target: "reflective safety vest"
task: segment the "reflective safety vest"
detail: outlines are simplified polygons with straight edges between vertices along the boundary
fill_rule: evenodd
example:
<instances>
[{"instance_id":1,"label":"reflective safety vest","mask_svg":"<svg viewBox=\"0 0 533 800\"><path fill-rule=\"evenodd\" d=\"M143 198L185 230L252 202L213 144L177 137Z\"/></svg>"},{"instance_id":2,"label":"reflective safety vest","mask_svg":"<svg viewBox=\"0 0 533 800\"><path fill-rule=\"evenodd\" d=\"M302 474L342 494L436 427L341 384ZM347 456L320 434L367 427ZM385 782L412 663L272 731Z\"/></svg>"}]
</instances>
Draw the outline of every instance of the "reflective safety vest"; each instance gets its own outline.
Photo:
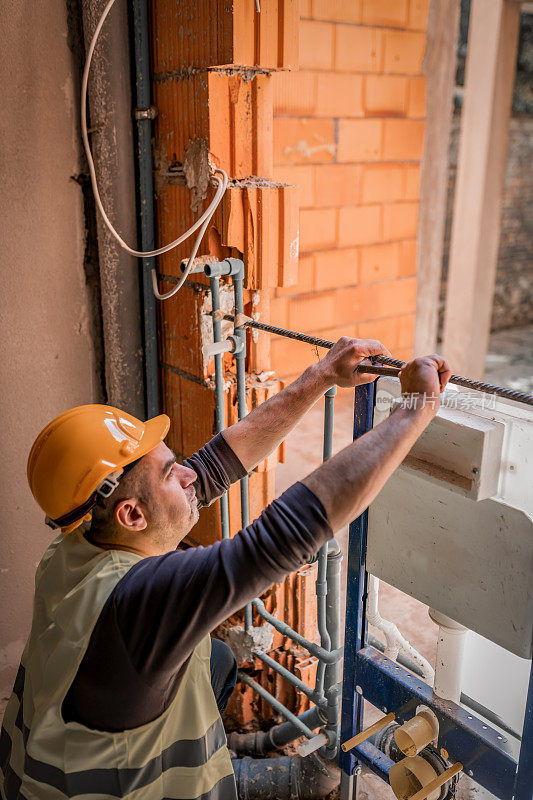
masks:
<instances>
[{"instance_id":1,"label":"reflective safety vest","mask_svg":"<svg viewBox=\"0 0 533 800\"><path fill-rule=\"evenodd\" d=\"M115 550L103 550L89 543L79 530L67 536L60 535L47 550L37 570L32 629L24 651L12 694L6 709L0 737L0 794L3 800L111 800L116 797L137 800L236 800L235 782L224 730L210 681L210 636L205 637L193 652L174 700L160 716L145 725L122 732L100 732L75 722L64 722L61 711L63 701L75 677L104 604L118 582L141 557L132 553Z\"/></svg>"}]
</instances>

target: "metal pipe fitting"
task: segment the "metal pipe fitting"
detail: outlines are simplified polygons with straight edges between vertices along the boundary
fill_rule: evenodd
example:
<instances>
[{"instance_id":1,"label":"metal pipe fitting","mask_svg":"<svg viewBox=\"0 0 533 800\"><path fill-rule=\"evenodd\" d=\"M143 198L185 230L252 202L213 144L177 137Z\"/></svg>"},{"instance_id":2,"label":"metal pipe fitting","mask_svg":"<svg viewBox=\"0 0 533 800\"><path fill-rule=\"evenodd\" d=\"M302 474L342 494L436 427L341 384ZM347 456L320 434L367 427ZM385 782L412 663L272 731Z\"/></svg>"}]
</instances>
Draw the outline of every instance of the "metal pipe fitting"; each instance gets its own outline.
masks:
<instances>
[{"instance_id":1,"label":"metal pipe fitting","mask_svg":"<svg viewBox=\"0 0 533 800\"><path fill-rule=\"evenodd\" d=\"M219 262L214 262L206 264L203 268L204 274L209 278L217 276L231 276L243 279L244 277L244 264L241 260L230 257Z\"/></svg>"}]
</instances>

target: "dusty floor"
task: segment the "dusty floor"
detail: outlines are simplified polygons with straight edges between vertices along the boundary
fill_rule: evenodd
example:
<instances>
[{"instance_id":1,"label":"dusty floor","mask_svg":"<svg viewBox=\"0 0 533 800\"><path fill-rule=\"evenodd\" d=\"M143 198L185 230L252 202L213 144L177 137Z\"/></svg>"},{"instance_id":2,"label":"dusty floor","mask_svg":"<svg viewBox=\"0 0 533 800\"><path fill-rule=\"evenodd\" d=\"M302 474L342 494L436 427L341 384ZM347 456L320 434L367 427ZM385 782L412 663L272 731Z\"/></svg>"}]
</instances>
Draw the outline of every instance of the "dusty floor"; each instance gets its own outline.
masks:
<instances>
[{"instance_id":1,"label":"dusty floor","mask_svg":"<svg viewBox=\"0 0 533 800\"><path fill-rule=\"evenodd\" d=\"M486 381L533 394L533 326L500 332L492 335L486 365ZM276 478L276 494L280 493L321 463L323 427L323 401L316 405L293 431L287 439L286 462L278 467ZM437 628L428 615L426 606L385 583L380 584L380 612L384 618L393 620L410 643L433 664L435 656ZM352 441L353 393L341 392L335 402L334 453ZM358 782L358 800L395 800L392 790L378 778L364 770ZM491 796L467 784L467 779L463 777L459 783L457 795L458 800L475 797L479 799ZM345 556L348 544L348 532L346 528L336 535ZM380 714L367 704L365 717L370 725ZM346 583L346 557L344 561L343 587ZM375 634L379 632L369 629Z\"/></svg>"}]
</instances>

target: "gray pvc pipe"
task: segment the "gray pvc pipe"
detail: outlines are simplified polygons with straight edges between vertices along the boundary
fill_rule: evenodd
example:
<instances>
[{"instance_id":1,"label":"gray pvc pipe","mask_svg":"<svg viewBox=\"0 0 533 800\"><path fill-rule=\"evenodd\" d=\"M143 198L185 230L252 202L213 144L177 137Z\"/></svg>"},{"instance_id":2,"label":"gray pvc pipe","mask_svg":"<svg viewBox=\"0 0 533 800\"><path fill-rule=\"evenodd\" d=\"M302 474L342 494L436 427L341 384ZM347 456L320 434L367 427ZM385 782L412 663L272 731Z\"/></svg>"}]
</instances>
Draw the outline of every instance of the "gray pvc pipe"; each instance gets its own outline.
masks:
<instances>
[{"instance_id":1,"label":"gray pvc pipe","mask_svg":"<svg viewBox=\"0 0 533 800\"><path fill-rule=\"evenodd\" d=\"M317 623L322 647L327 650L331 650L331 640L326 621L326 611L328 591L327 567L328 553L328 544L326 543L320 549L318 555L318 565L316 585L317 605ZM323 451L323 462L327 461L332 455L333 442L334 398L337 392L337 387L333 386L325 394L324 428ZM315 691L320 695L324 693L325 665L323 661L318 664L315 686Z\"/></svg>"},{"instance_id":2,"label":"gray pvc pipe","mask_svg":"<svg viewBox=\"0 0 533 800\"><path fill-rule=\"evenodd\" d=\"M222 354L218 354L214 356L215 366L215 396L216 424L217 434L225 429L224 408L224 390ZM230 536L229 525L229 515L228 496L226 491L220 499L222 539L228 539ZM210 277L210 281L212 300L212 312L216 311L220 309L220 294L219 277ZM215 342L221 341L222 337L221 326L221 321L213 315L212 319L213 333L213 337Z\"/></svg>"},{"instance_id":3,"label":"gray pvc pipe","mask_svg":"<svg viewBox=\"0 0 533 800\"><path fill-rule=\"evenodd\" d=\"M310 739L314 736L313 731L295 715L291 712L278 700L274 696L246 674L239 671L238 675L240 680L251 688L271 705L277 712L283 716L299 730L301 735L305 736Z\"/></svg>"},{"instance_id":4,"label":"gray pvc pipe","mask_svg":"<svg viewBox=\"0 0 533 800\"><path fill-rule=\"evenodd\" d=\"M267 611L263 603L259 598L255 598L252 602L256 608L261 617L271 624L277 630L281 633L294 641L320 660L322 660L329 664L335 663L341 659L343 655L343 649L339 648L328 652L318 645L308 640L285 623L279 620Z\"/></svg>"},{"instance_id":5,"label":"gray pvc pipe","mask_svg":"<svg viewBox=\"0 0 533 800\"><path fill-rule=\"evenodd\" d=\"M292 723L287 721L266 731L258 731L246 733L231 733L228 737L228 747L238 755L256 757L264 755L288 744L301 736L301 731ZM323 726L326 720L324 715L316 705L297 717L312 730Z\"/></svg>"},{"instance_id":6,"label":"gray pvc pipe","mask_svg":"<svg viewBox=\"0 0 533 800\"><path fill-rule=\"evenodd\" d=\"M327 708L327 703L323 697L319 697L314 690L276 661L265 653L259 652L255 652L256 657L279 674L286 680L294 686L318 706L323 709Z\"/></svg>"},{"instance_id":7,"label":"gray pvc pipe","mask_svg":"<svg viewBox=\"0 0 533 800\"><path fill-rule=\"evenodd\" d=\"M246 398L246 380L245 369L246 347L246 331L243 325L235 325L234 333L238 341L242 342L241 351L235 354L237 379L238 420L242 419L247 415ZM235 303L235 316L244 314L243 296L244 266L233 276ZM241 479L241 513L242 527L246 528L249 523L249 486L248 475ZM244 625L246 631L252 627L252 606L249 602L244 609Z\"/></svg>"}]
</instances>

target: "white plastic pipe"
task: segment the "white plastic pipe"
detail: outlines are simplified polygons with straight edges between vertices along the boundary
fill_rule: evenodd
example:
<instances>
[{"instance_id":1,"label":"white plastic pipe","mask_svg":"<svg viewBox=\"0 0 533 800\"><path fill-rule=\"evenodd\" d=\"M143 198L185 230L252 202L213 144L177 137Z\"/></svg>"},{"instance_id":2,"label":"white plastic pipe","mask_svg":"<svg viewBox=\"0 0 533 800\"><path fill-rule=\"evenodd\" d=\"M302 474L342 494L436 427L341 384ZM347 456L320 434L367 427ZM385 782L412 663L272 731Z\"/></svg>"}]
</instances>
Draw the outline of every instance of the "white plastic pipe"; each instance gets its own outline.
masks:
<instances>
[{"instance_id":1,"label":"white plastic pipe","mask_svg":"<svg viewBox=\"0 0 533 800\"><path fill-rule=\"evenodd\" d=\"M459 704L461 692L461 676L467 629L447 616L433 609L429 609L429 615L434 622L439 625L435 671L434 693L439 697Z\"/></svg>"},{"instance_id":2,"label":"white plastic pipe","mask_svg":"<svg viewBox=\"0 0 533 800\"><path fill-rule=\"evenodd\" d=\"M204 355L209 358L215 355L220 354L226 352L231 352L234 346L232 341L228 339L208 344L202 346L202 351Z\"/></svg>"},{"instance_id":3,"label":"white plastic pipe","mask_svg":"<svg viewBox=\"0 0 533 800\"><path fill-rule=\"evenodd\" d=\"M378 611L379 589L379 579L373 575L369 575L367 606L366 614L368 623L382 631L386 640L385 656L395 661L400 651L411 658L421 669L425 681L433 686L435 674L433 669L427 660L406 640L393 622L383 619Z\"/></svg>"}]
</instances>

